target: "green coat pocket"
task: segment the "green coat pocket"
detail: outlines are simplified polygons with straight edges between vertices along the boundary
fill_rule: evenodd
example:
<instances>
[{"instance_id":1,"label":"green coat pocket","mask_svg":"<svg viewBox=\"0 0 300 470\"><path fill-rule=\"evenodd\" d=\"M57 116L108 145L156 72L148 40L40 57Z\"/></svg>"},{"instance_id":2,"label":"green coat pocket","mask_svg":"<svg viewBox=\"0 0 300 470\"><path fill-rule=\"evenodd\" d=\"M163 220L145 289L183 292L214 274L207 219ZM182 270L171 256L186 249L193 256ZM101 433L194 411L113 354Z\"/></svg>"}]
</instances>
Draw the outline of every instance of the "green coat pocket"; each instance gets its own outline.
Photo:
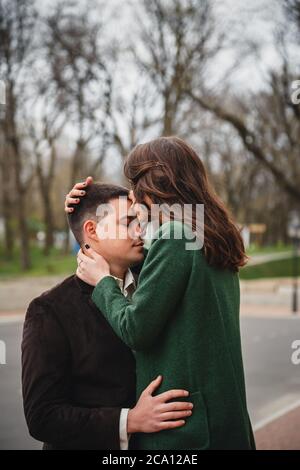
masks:
<instances>
[{"instance_id":1,"label":"green coat pocket","mask_svg":"<svg viewBox=\"0 0 300 470\"><path fill-rule=\"evenodd\" d=\"M201 450L208 449L210 444L209 431L207 412L204 399L201 391L191 393L187 398L174 401L189 401L194 404L192 416L186 418L186 422L184 426L171 430L162 431L153 435L154 447L158 450Z\"/></svg>"}]
</instances>

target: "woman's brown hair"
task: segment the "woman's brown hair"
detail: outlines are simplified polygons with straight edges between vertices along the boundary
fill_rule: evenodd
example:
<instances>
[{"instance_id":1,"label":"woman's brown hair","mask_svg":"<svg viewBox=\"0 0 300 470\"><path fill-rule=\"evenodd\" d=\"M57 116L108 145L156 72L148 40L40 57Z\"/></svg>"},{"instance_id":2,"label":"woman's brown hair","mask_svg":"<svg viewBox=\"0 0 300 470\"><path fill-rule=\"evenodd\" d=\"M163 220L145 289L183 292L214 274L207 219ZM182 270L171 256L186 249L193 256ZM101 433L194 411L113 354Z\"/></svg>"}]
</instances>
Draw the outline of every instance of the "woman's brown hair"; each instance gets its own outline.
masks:
<instances>
[{"instance_id":1,"label":"woman's brown hair","mask_svg":"<svg viewBox=\"0 0 300 470\"><path fill-rule=\"evenodd\" d=\"M204 253L209 265L237 272L247 261L243 240L241 236L240 231L232 220L227 209L215 193L209 183L204 165L193 148L179 137L162 137L146 143L138 145L127 156L124 167L124 173L131 183L137 201L142 203L147 194L155 204L204 204L205 215L204 220Z\"/></svg>"}]
</instances>

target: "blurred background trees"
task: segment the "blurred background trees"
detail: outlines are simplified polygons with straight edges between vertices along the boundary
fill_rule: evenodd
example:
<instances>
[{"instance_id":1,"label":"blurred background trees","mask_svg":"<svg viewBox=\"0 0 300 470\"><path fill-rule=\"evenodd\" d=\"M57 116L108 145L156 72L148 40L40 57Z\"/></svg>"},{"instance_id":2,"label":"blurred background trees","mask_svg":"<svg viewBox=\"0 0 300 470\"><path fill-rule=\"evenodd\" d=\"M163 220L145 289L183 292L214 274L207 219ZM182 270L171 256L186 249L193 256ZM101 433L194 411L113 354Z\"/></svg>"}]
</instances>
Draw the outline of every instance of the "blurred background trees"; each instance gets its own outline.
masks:
<instances>
[{"instance_id":1,"label":"blurred background trees","mask_svg":"<svg viewBox=\"0 0 300 470\"><path fill-rule=\"evenodd\" d=\"M31 265L32 246L39 242L46 257L55 247L65 253L70 250L69 232L63 210L64 197L74 183L90 174L99 179L125 183L122 173L123 158L139 142L161 135L179 135L192 143L203 160L217 190L241 225L267 224L263 243L288 243L287 228L289 211L300 206L300 108L296 83L300 78L300 0L266 0L246 6L243 1L175 0L136 1L64 0L38 2L34 0L0 0L0 81L5 84L5 103L0 110L0 236L1 258L12 259L17 250L21 268L28 271Z\"/></svg>"}]
</instances>

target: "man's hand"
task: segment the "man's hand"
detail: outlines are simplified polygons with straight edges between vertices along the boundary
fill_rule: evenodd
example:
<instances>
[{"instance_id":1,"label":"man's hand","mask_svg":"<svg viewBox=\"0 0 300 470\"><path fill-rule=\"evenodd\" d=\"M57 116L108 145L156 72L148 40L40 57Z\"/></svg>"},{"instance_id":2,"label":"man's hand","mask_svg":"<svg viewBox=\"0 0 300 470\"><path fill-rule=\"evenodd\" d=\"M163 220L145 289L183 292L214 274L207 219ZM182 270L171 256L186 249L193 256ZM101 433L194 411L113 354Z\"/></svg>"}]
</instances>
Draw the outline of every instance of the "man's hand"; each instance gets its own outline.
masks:
<instances>
[{"instance_id":1,"label":"man's hand","mask_svg":"<svg viewBox=\"0 0 300 470\"><path fill-rule=\"evenodd\" d=\"M89 175L84 182L80 182L74 185L74 186L71 190L66 196L65 201L65 212L68 213L72 213L74 210L74 208L68 207L71 204L76 204L80 203L80 198L79 200L78 196L83 196L87 193L84 190L87 186L93 183L93 178Z\"/></svg>"},{"instance_id":2,"label":"man's hand","mask_svg":"<svg viewBox=\"0 0 300 470\"><path fill-rule=\"evenodd\" d=\"M152 395L161 383L163 376L158 376L142 393L135 407L128 412L127 429L127 433L134 433L139 432L148 433L157 432L168 429L173 429L185 425L185 419L192 415L193 404L188 402L176 402L167 403L169 400L188 396L189 392L182 390L170 390L153 397Z\"/></svg>"}]
</instances>

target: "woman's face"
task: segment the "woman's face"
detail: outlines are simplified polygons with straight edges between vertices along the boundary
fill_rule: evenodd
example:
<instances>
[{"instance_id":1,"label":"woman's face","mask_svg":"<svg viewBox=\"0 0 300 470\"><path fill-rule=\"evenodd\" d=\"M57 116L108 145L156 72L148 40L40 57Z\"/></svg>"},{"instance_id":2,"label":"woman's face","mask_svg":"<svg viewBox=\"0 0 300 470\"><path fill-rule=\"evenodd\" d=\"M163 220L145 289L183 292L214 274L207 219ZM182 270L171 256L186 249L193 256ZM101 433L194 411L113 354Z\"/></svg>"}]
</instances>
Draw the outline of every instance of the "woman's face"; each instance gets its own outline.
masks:
<instances>
[{"instance_id":1,"label":"woman's face","mask_svg":"<svg viewBox=\"0 0 300 470\"><path fill-rule=\"evenodd\" d=\"M153 203L152 199L147 195L144 198L142 203L138 203L134 194L134 191L131 190L129 194L129 198L132 202L132 208L134 211L139 221L142 230L144 230L151 219L151 206Z\"/></svg>"}]
</instances>

